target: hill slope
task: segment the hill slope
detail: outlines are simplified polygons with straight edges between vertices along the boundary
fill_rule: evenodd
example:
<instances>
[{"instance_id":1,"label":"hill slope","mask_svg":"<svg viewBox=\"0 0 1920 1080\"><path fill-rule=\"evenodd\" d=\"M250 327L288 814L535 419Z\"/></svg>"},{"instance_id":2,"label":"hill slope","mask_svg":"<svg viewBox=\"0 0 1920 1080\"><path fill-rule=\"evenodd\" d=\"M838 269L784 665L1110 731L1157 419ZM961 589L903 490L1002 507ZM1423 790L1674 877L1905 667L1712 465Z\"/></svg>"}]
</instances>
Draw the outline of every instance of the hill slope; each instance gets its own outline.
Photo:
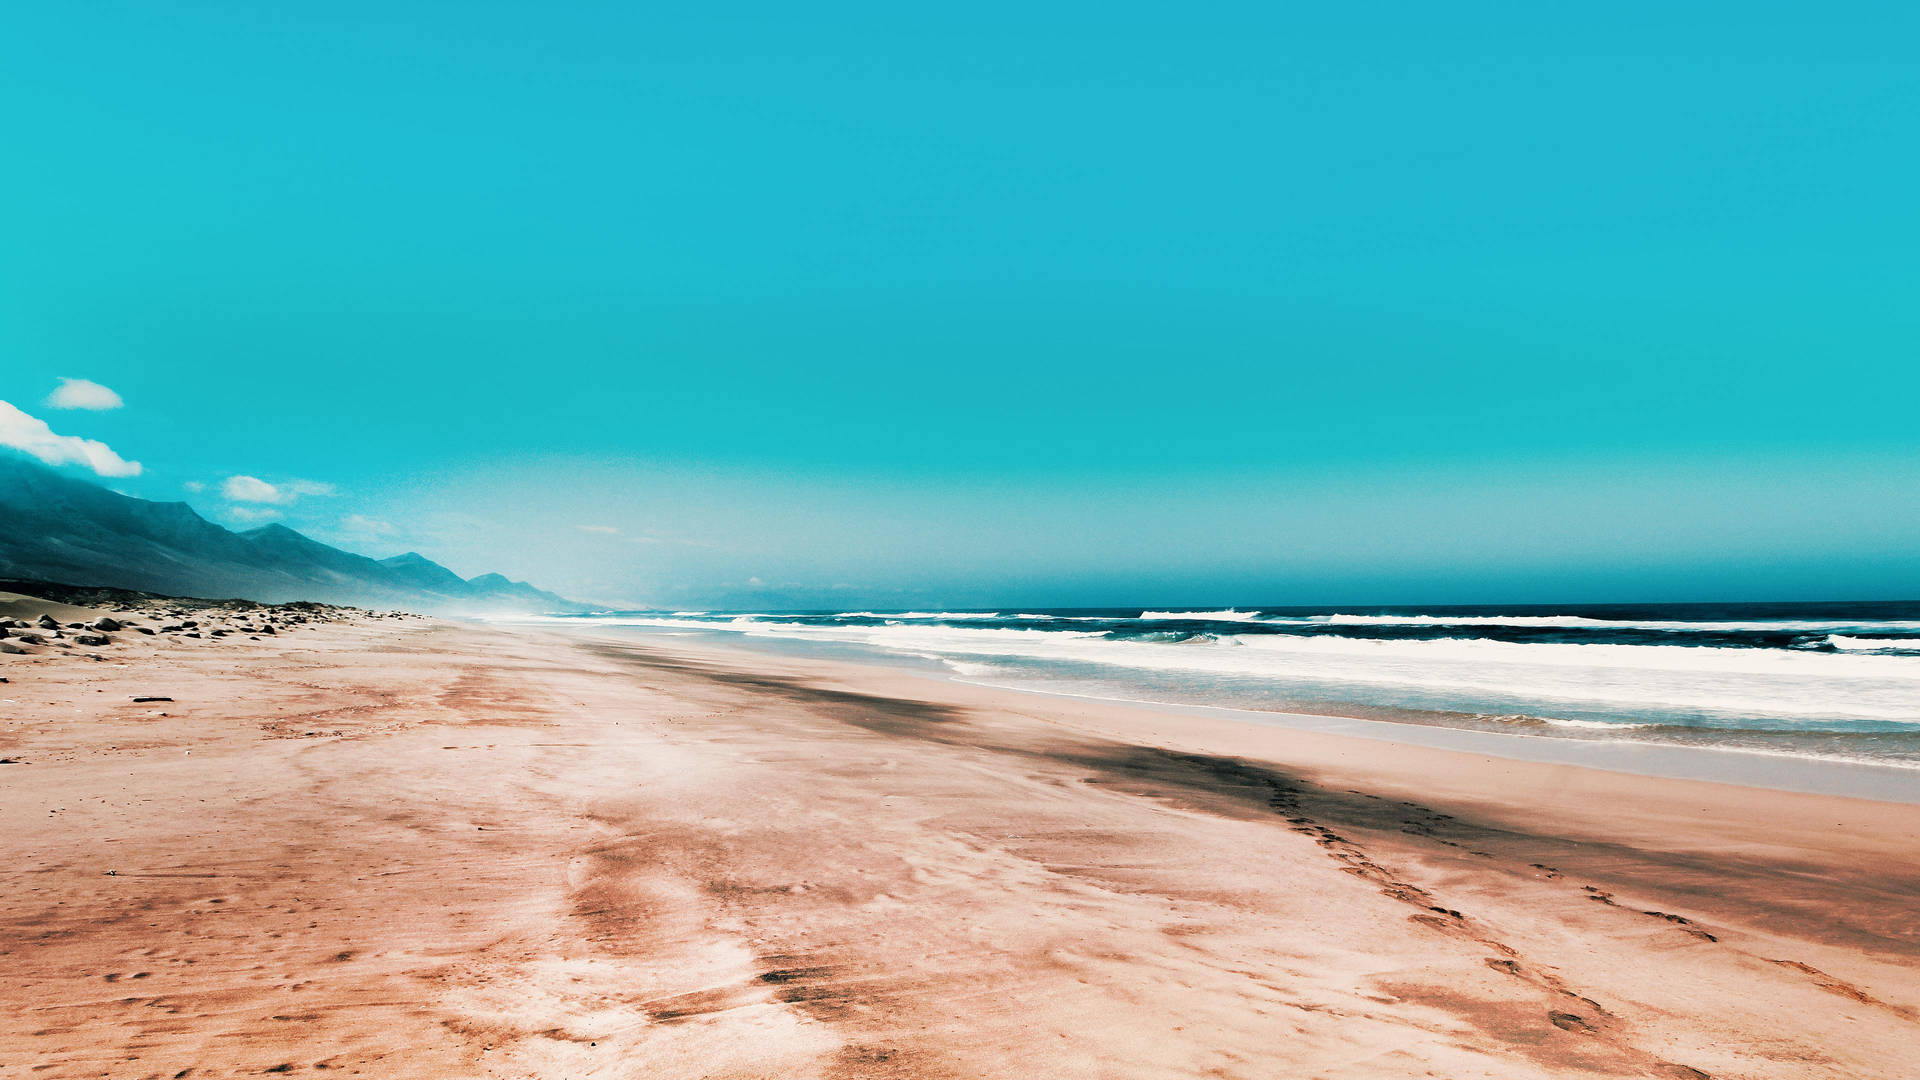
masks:
<instances>
[{"instance_id":1,"label":"hill slope","mask_svg":"<svg viewBox=\"0 0 1920 1080\"><path fill-rule=\"evenodd\" d=\"M122 495L6 452L0 452L0 576L132 589L180 596L239 597L265 602L301 600L452 613L583 610L585 606L492 573L467 580L414 552L381 561L337 549L278 524L238 533L203 519L184 503L158 503Z\"/></svg>"}]
</instances>

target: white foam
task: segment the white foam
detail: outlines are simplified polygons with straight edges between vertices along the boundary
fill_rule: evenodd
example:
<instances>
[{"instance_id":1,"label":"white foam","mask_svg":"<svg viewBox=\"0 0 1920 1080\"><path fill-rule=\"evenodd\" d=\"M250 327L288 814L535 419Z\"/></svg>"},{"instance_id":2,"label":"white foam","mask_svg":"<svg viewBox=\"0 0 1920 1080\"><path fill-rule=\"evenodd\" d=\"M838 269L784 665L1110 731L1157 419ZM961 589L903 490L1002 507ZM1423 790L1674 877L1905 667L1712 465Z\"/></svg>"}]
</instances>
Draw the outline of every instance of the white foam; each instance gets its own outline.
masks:
<instances>
[{"instance_id":1,"label":"white foam","mask_svg":"<svg viewBox=\"0 0 1920 1080\"><path fill-rule=\"evenodd\" d=\"M1364 615L1334 614L1302 618L1303 622L1323 622L1330 625L1427 626L1498 626L1522 628L1623 629L1687 632L1742 632L1821 633L1853 629L1902 630L1920 629L1920 622L1897 620L1797 620L1788 619L1743 621L1622 620L1597 619L1578 616L1529 616L1507 615L1477 616L1451 615Z\"/></svg>"},{"instance_id":2,"label":"white foam","mask_svg":"<svg viewBox=\"0 0 1920 1080\"><path fill-rule=\"evenodd\" d=\"M1827 636L1825 643L1836 649L1847 651L1866 651L1895 649L1920 652L1920 638L1878 638L1856 637L1836 634Z\"/></svg>"},{"instance_id":3,"label":"white foam","mask_svg":"<svg viewBox=\"0 0 1920 1080\"><path fill-rule=\"evenodd\" d=\"M1920 653L1900 652L1920 644L1913 639L1834 635L1831 650L1501 641L1477 638L1379 639L1338 635L1230 634L1149 641L1113 638L1095 629L998 625L941 625L945 619L991 619L982 613L906 612L883 615L891 624L858 626L800 622L773 614L687 616L682 613L542 620L569 624L732 632L754 637L803 639L862 647L968 665L965 675L1007 670L1007 663L1092 665L1109 670L1119 686L1144 677L1197 679L1234 690L1283 696L1304 684L1320 694L1339 686L1356 701L1407 695L1436 707L1533 713L1582 708L1619 720L1550 721L1569 726L1620 728L1642 720L1674 721L1663 713L1704 714L1740 722L1879 721L1920 725ZM1224 612L1147 612L1162 619L1252 621L1259 613L1234 609Z\"/></svg>"},{"instance_id":4,"label":"white foam","mask_svg":"<svg viewBox=\"0 0 1920 1080\"><path fill-rule=\"evenodd\" d=\"M988 621L1002 618L997 612L922 612L915 611L891 612L859 611L840 613L829 617L844 618L862 618L910 621Z\"/></svg>"},{"instance_id":5,"label":"white foam","mask_svg":"<svg viewBox=\"0 0 1920 1080\"><path fill-rule=\"evenodd\" d=\"M1551 717L1541 717L1542 722L1548 726L1608 730L1623 730L1645 728L1658 726L1648 723L1597 721L1570 719Z\"/></svg>"},{"instance_id":6,"label":"white foam","mask_svg":"<svg viewBox=\"0 0 1920 1080\"><path fill-rule=\"evenodd\" d=\"M1574 703L1625 712L1676 709L1758 718L1863 719L1920 724L1920 657L1769 649L1551 643L1516 643L1481 639L1385 640L1336 636L1228 635L1213 641L1161 643L1109 638L1099 632L906 624L864 627L802 624L764 617L725 624L660 618L604 620L608 624L723 629L759 636L822 640L973 663L997 659L1097 665L1117 670L1187 674L1285 684L1299 680L1367 687L1391 687L1477 699Z\"/></svg>"},{"instance_id":7,"label":"white foam","mask_svg":"<svg viewBox=\"0 0 1920 1080\"><path fill-rule=\"evenodd\" d=\"M1568 719L1548 716L1540 716L1524 713L1494 715L1478 714L1475 719L1519 726L1546 726L1603 730L1628 730L1659 726L1649 723Z\"/></svg>"},{"instance_id":8,"label":"white foam","mask_svg":"<svg viewBox=\"0 0 1920 1080\"><path fill-rule=\"evenodd\" d=\"M1259 611L1244 612L1234 609L1210 611L1145 611L1138 618L1143 621L1212 621L1249 622L1258 620L1262 616Z\"/></svg>"}]
</instances>

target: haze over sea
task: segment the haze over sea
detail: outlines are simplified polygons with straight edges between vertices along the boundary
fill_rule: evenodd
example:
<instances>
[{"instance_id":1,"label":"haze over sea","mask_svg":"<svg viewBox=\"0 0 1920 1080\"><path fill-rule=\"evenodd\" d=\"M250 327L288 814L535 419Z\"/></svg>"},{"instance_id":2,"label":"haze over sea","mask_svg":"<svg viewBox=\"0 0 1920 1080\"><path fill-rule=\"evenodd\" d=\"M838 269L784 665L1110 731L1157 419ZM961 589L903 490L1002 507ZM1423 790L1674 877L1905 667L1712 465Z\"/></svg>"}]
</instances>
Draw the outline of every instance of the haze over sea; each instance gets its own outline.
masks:
<instances>
[{"instance_id":1,"label":"haze over sea","mask_svg":"<svg viewBox=\"0 0 1920 1080\"><path fill-rule=\"evenodd\" d=\"M568 623L654 634L692 635L942 669L963 681L1101 698L1332 715L1587 740L1637 740L1920 768L1920 603L1796 603L1387 608L1310 608L1249 605L1220 610L1118 608L977 611L724 612L638 611L555 617Z\"/></svg>"}]
</instances>

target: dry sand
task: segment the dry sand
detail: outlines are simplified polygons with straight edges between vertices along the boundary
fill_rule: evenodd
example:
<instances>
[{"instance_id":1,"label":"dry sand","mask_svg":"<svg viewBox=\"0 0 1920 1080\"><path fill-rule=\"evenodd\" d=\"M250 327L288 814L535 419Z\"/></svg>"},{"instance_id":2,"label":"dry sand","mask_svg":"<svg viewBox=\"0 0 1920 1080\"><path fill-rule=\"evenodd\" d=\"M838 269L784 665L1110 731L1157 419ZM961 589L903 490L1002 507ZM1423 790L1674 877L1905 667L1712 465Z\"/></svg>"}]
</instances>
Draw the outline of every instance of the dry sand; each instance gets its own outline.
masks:
<instances>
[{"instance_id":1,"label":"dry sand","mask_svg":"<svg viewBox=\"0 0 1920 1080\"><path fill-rule=\"evenodd\" d=\"M209 1077L293 1073L382 1077L1743 1077L1914 1077L1920 1048L1920 808L1548 766L973 688L845 665L408 620L311 625L261 640L117 634L112 645L0 655L0 927L0 1077Z\"/></svg>"}]
</instances>

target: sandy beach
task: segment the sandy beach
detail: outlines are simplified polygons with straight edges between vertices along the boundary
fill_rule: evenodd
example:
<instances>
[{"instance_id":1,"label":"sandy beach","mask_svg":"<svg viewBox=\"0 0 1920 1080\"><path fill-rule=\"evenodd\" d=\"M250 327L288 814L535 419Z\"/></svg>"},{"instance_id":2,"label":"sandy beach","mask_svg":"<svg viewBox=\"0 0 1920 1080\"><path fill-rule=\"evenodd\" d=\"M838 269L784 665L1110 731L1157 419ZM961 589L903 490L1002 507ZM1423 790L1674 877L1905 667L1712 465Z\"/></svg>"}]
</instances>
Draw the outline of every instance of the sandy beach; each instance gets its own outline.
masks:
<instances>
[{"instance_id":1,"label":"sandy beach","mask_svg":"<svg viewBox=\"0 0 1920 1080\"><path fill-rule=\"evenodd\" d=\"M337 1073L373 1077L1447 1077L1894 1078L1911 1076L1920 1039L1920 807L1540 764L974 687L839 663L429 620L349 618L252 634L114 633L106 646L40 644L0 658L0 1076L143 1078ZM99 612L56 607L55 621L91 621ZM257 629L262 616L226 613L220 624ZM48 609L21 598L4 612L18 619Z\"/></svg>"}]
</instances>

